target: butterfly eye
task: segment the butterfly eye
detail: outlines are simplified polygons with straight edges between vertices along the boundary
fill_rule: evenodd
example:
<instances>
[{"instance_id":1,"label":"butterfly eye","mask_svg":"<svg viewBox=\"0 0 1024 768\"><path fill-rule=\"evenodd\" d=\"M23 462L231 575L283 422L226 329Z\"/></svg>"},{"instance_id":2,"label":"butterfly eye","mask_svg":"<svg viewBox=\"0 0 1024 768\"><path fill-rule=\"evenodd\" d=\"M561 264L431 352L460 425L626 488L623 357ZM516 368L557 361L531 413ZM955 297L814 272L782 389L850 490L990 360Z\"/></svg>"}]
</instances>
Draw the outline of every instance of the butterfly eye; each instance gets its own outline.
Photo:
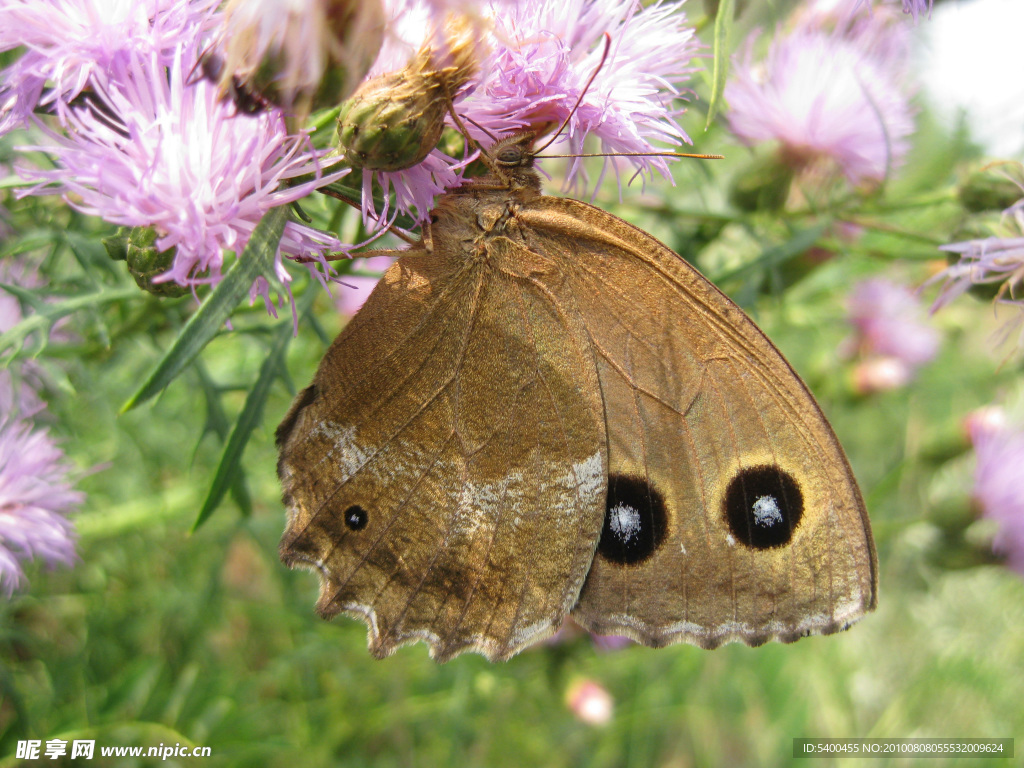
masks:
<instances>
[{"instance_id":1,"label":"butterfly eye","mask_svg":"<svg viewBox=\"0 0 1024 768\"><path fill-rule=\"evenodd\" d=\"M783 545L790 541L803 513L803 497L799 485L790 474L773 465L765 465L741 470L731 480L726 491L724 503L726 520L733 535L744 544L755 549L766 549Z\"/></svg>"},{"instance_id":2,"label":"butterfly eye","mask_svg":"<svg viewBox=\"0 0 1024 768\"><path fill-rule=\"evenodd\" d=\"M519 147L510 146L502 149L497 153L497 161L505 165L515 166L520 164L522 157L522 153Z\"/></svg>"}]
</instances>

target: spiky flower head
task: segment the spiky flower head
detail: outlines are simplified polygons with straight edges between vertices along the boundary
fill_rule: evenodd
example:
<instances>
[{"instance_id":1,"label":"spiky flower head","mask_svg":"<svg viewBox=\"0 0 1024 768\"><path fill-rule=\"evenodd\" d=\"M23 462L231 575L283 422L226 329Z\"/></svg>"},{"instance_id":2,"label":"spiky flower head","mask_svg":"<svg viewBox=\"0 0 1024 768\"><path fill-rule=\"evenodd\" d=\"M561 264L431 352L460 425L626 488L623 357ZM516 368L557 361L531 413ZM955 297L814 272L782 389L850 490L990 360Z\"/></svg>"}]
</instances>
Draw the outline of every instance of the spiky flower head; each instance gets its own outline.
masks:
<instances>
[{"instance_id":1,"label":"spiky flower head","mask_svg":"<svg viewBox=\"0 0 1024 768\"><path fill-rule=\"evenodd\" d=\"M68 478L70 468L62 452L45 430L34 428L30 422L12 417L6 412L0 419L0 595L8 597L24 583L23 563L32 560L40 560L49 567L73 564L75 557L75 532L67 514L80 505L84 497L82 493L74 490Z\"/></svg>"},{"instance_id":2,"label":"spiky flower head","mask_svg":"<svg viewBox=\"0 0 1024 768\"><path fill-rule=\"evenodd\" d=\"M929 324L917 295L907 287L883 278L875 278L859 282L851 292L849 300L849 317L857 332L857 349L863 355L896 358L912 369L933 359L939 347L938 330Z\"/></svg>"},{"instance_id":3,"label":"spiky flower head","mask_svg":"<svg viewBox=\"0 0 1024 768\"><path fill-rule=\"evenodd\" d=\"M905 14L912 15L915 23L917 23L919 16L926 13L930 15L934 4L934 0L902 0L902 7Z\"/></svg>"},{"instance_id":4,"label":"spiky flower head","mask_svg":"<svg viewBox=\"0 0 1024 768\"><path fill-rule=\"evenodd\" d=\"M14 590L24 585L23 564L37 559L48 567L72 564L75 558L75 531L68 515L81 504L84 494L74 490L70 479L71 467L58 446L46 431L35 426L32 419L43 413L45 406L36 390L37 376L31 361L26 361L15 370L11 368L0 370L0 597L10 597ZM0 282L23 286L34 285L37 280L34 270L19 261L9 258L0 265ZM0 296L0 333L7 331L23 319L21 305L15 297L4 290Z\"/></svg>"},{"instance_id":5,"label":"spiky flower head","mask_svg":"<svg viewBox=\"0 0 1024 768\"><path fill-rule=\"evenodd\" d=\"M549 2L545 0L505 1L482 6L473 18L482 37L478 50L489 51L481 60L478 76L454 102L472 137L487 147L493 142L487 133L500 136L519 130L549 131L570 118L561 138L571 152L579 152L587 135L596 137L603 152L652 153L656 141L678 144L691 141L676 121L679 111L673 104L694 68L692 62L700 47L678 3L657 2L645 7L635 0ZM375 186L395 194L397 210L425 219L436 195L462 181L462 154L433 149L420 164L395 172L364 173L364 208L372 219L387 219L383 212L374 211L371 193ZM373 71L380 74L400 70L423 42L431 9L418 0L392 0L388 5L392 15L391 34ZM646 156L628 158L639 170L668 173L664 159ZM584 180L580 164L571 165L566 182L581 186ZM611 47L602 65L606 35L610 35Z\"/></svg>"},{"instance_id":6,"label":"spiky flower head","mask_svg":"<svg viewBox=\"0 0 1024 768\"><path fill-rule=\"evenodd\" d=\"M839 170L853 184L882 182L903 162L914 126L910 104L899 80L906 49L902 33L883 19L850 25L823 24L822 18L813 16L798 22L792 30L775 35L763 60L754 56L757 37L752 35L735 65L733 75L724 92L729 105L727 118L732 131L745 143L775 142L781 161L800 171L820 168L823 163Z\"/></svg>"},{"instance_id":7,"label":"spiky flower head","mask_svg":"<svg viewBox=\"0 0 1024 768\"><path fill-rule=\"evenodd\" d=\"M942 287L932 307L933 311L940 309L959 296L977 286L992 286L996 303L1014 306L1017 312L1003 333L1024 321L1024 297L1020 294L1024 281L1024 198L1005 210L997 221L989 221L986 227L993 235L960 241L941 246L942 250L958 259L929 282L942 281ZM1024 165L1007 175L1007 179L1018 185L1024 193Z\"/></svg>"},{"instance_id":8,"label":"spiky flower head","mask_svg":"<svg viewBox=\"0 0 1024 768\"><path fill-rule=\"evenodd\" d=\"M34 194L60 193L76 209L125 227L151 227L159 234L154 245L161 251L176 250L170 269L153 278L153 282L173 281L181 285L214 284L221 279L227 251L241 252L265 211L302 198L318 186L340 178L345 170L324 176L317 153L302 136L288 135L280 115L274 111L246 117L220 101L216 87L206 81L186 82L196 62L198 41L194 37L190 45L179 48L168 68L154 52L121 57L92 77L93 104L68 109L66 134L59 134L40 124L50 143L32 148L52 155L57 169L20 168L22 175L39 183L30 190ZM279 245L276 274L284 283L290 279L280 260L281 253L306 258L342 247L335 237L290 221ZM253 288L267 297L267 281L259 281ZM292 184L301 175L313 180Z\"/></svg>"},{"instance_id":9,"label":"spiky flower head","mask_svg":"<svg viewBox=\"0 0 1024 768\"><path fill-rule=\"evenodd\" d=\"M976 462L972 495L983 516L998 523L998 529L992 548L1006 557L1008 566L1024 576L1024 496L1020 492L1020 467L1024 465L1024 432L1018 428L1002 427L972 430L971 436L974 445Z\"/></svg>"},{"instance_id":10,"label":"spiky flower head","mask_svg":"<svg viewBox=\"0 0 1024 768\"><path fill-rule=\"evenodd\" d=\"M167 65L183 37L193 35L195 28L209 25L217 0L63 0L59 2L36 2L32 0L8 0L0 5L0 52L24 46L26 51L0 74L0 135L25 124L32 112L38 109L54 112L63 119L69 104L85 90L92 77L126 54L151 51Z\"/></svg>"}]
</instances>

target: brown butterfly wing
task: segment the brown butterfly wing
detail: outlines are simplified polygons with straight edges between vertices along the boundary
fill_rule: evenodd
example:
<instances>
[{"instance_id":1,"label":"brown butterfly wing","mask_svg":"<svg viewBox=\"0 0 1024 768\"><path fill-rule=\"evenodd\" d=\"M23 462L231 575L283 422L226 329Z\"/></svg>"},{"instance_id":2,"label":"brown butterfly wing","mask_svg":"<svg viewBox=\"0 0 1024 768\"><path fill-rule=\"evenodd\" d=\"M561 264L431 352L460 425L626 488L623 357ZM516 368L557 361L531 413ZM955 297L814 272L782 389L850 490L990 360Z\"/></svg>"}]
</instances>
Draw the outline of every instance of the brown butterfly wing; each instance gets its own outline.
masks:
<instances>
[{"instance_id":1,"label":"brown butterfly wing","mask_svg":"<svg viewBox=\"0 0 1024 768\"><path fill-rule=\"evenodd\" d=\"M500 260L478 261L465 254L432 255L419 250L393 264L359 313L330 347L310 387L300 394L278 431L281 476L289 519L280 549L284 563L316 569L322 578L318 611L326 617L345 612L367 621L371 651L382 658L404 643L425 639L434 658L442 661L468 649L501 660L556 629L577 599L601 531L606 470L602 449L605 439L597 382L584 331L577 320L557 316L554 304L521 275L500 270Z\"/></svg>"},{"instance_id":2,"label":"brown butterfly wing","mask_svg":"<svg viewBox=\"0 0 1024 768\"><path fill-rule=\"evenodd\" d=\"M791 641L808 634L838 631L875 606L876 560L867 515L846 458L818 405L775 347L740 309L676 254L650 236L603 211L577 201L543 196L517 214L532 249L560 260L566 273L554 291L566 308L582 317L597 364L608 435L609 487L605 531L573 617L599 634L622 634L654 647L682 640L707 648L735 639L754 645L773 639Z\"/></svg>"}]
</instances>

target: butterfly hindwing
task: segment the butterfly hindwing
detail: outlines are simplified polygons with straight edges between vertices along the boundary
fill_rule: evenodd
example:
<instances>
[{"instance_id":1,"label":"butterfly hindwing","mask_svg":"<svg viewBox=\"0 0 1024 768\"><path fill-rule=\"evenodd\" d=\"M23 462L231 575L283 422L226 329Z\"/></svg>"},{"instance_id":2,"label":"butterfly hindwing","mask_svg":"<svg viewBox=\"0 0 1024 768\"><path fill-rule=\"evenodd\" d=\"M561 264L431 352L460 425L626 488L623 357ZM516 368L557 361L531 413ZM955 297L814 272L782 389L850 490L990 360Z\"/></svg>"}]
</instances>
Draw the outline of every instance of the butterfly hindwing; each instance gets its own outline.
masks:
<instances>
[{"instance_id":1,"label":"butterfly hindwing","mask_svg":"<svg viewBox=\"0 0 1024 768\"><path fill-rule=\"evenodd\" d=\"M280 549L285 563L315 568L322 578L318 611L327 617L343 611L366 620L374 655L386 656L403 643L425 639L436 659L445 660L465 650L476 650L493 659L506 658L557 627L574 604L593 555L604 514L605 437L596 377L580 326L557 315L553 303L520 274L501 270L496 263L416 251L395 263L327 353L310 388L301 393L279 431L281 476L290 517Z\"/></svg>"},{"instance_id":2,"label":"butterfly hindwing","mask_svg":"<svg viewBox=\"0 0 1024 768\"><path fill-rule=\"evenodd\" d=\"M673 252L647 234L594 207L569 199L540 197L518 212L530 248L562 263L565 275L553 292L566 309L581 316L596 361L608 439L609 487L602 539L573 617L600 634L622 634L655 646L683 640L708 648L733 639L755 645L770 639L789 641L804 635L840 630L875 605L876 563L867 516L846 458L815 401L778 351L744 313Z\"/></svg>"}]
</instances>

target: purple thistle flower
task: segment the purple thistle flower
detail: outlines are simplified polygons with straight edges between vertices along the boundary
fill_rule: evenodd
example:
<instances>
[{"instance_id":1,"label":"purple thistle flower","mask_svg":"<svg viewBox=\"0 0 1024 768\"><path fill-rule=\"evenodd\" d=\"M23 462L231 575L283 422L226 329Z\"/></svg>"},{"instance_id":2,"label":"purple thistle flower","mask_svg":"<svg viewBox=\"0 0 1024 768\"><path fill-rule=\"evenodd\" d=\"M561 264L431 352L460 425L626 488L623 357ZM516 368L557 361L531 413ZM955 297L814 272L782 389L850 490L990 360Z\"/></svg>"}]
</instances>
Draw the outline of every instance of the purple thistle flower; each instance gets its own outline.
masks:
<instances>
[{"instance_id":1,"label":"purple thistle flower","mask_svg":"<svg viewBox=\"0 0 1024 768\"><path fill-rule=\"evenodd\" d=\"M572 114L564 135L571 153L581 152L585 136L596 135L604 152L653 152L655 140L675 145L693 142L674 119L681 113L671 105L694 68L692 61L701 48L678 3L657 3L644 7L634 0L609 0L605 2L525 0L495 16L495 49L482 68L485 75L477 89L459 106L461 111L490 128L505 132L527 126L558 125ZM670 178L663 158L637 157L629 160L645 173L655 169ZM576 110L572 112L587 81L597 68L603 52L605 32L611 35L610 53ZM568 172L571 184L577 177L578 163Z\"/></svg>"},{"instance_id":2,"label":"purple thistle flower","mask_svg":"<svg viewBox=\"0 0 1024 768\"><path fill-rule=\"evenodd\" d=\"M586 630L569 616L554 634L532 647L539 648L571 642L583 635L588 635L593 646L598 652L611 652L621 650L635 643L628 637L613 635L599 635Z\"/></svg>"},{"instance_id":3,"label":"purple thistle flower","mask_svg":"<svg viewBox=\"0 0 1024 768\"><path fill-rule=\"evenodd\" d=\"M929 282L943 279L943 286L931 309L936 311L967 291L974 285L994 284L1001 283L996 299L997 303L1011 304L1024 309L1024 298L1019 296L1019 290L1024 280L1024 199L1006 210L1000 227L1004 236L999 236L963 241L942 246L940 250L959 254L959 261L945 269ZM1024 320L1024 316L1019 316L1016 321Z\"/></svg>"},{"instance_id":4,"label":"purple thistle flower","mask_svg":"<svg viewBox=\"0 0 1024 768\"><path fill-rule=\"evenodd\" d=\"M0 51L25 46L26 52L0 74L0 135L26 123L30 114L38 108L51 109L63 120L69 102L82 92L91 78L128 53L156 51L166 64L181 41L194 35L195 26L207 23L218 0L52 0L44 3L31 0L7 0L0 9Z\"/></svg>"},{"instance_id":5,"label":"purple thistle flower","mask_svg":"<svg viewBox=\"0 0 1024 768\"><path fill-rule=\"evenodd\" d=\"M1006 556L1008 566L1024 576L1024 497L1020 490L1021 468L1024 464L1024 432L1007 428L979 429L972 432L976 458L974 478L973 498L979 506L983 516L996 522L999 527L992 549Z\"/></svg>"},{"instance_id":6,"label":"purple thistle flower","mask_svg":"<svg viewBox=\"0 0 1024 768\"><path fill-rule=\"evenodd\" d=\"M917 23L919 14L924 14L926 10L930 17L934 0L902 0L903 13L912 15L915 23Z\"/></svg>"},{"instance_id":7,"label":"purple thistle flower","mask_svg":"<svg viewBox=\"0 0 1024 768\"><path fill-rule=\"evenodd\" d=\"M754 63L752 52L754 37L748 40L746 51L737 64L724 94L729 104L728 121L734 133L748 145L768 141L778 141L783 160L802 169L823 160L834 162L851 183L883 181L905 156L914 125L909 101L897 85L898 60L907 49L890 25L870 27L862 25L825 30L810 24L799 24L793 32L775 37L764 61Z\"/></svg>"},{"instance_id":8,"label":"purple thistle flower","mask_svg":"<svg viewBox=\"0 0 1024 768\"><path fill-rule=\"evenodd\" d=\"M905 287L884 279L877 278L863 281L855 286L849 297L849 319L856 329L858 350L865 356L880 356L896 359L912 370L933 359L939 347L939 332L927 323L916 293Z\"/></svg>"},{"instance_id":9,"label":"purple thistle flower","mask_svg":"<svg viewBox=\"0 0 1024 768\"><path fill-rule=\"evenodd\" d=\"M16 377L11 369L0 370L0 595L9 597L24 581L21 563L38 558L50 567L60 564L71 565L75 556L75 539L73 527L66 515L82 502L84 494L72 490L67 476L70 470L62 453L45 431L34 428L30 419L46 407L33 387L38 372L30 359L21 365ZM0 265L0 281L27 287L39 283L36 274L22 262L9 259ZM0 333L5 332L23 319L19 301L5 291L0 291Z\"/></svg>"},{"instance_id":10,"label":"purple thistle flower","mask_svg":"<svg viewBox=\"0 0 1024 768\"><path fill-rule=\"evenodd\" d=\"M185 286L219 282L226 250L242 251L259 219L272 207L286 205L343 176L348 169L324 176L317 153L303 136L289 136L277 110L253 116L237 115L233 106L220 101L215 85L205 81L186 82L196 62L196 40L175 52L168 70L160 53L133 53L120 57L92 78L93 104L67 110L67 136L60 135L37 123L52 141L48 145L28 148L50 153L57 162L57 170L18 169L24 177L41 182L25 194L60 193L76 209L119 225L154 227L159 249L177 248L172 268L154 281L173 280ZM291 279L281 262L281 255L312 257L343 247L332 235L289 221L280 244L275 275L286 284ZM287 182L302 175L316 175L314 180L288 187ZM266 280L258 280L253 289L268 300Z\"/></svg>"},{"instance_id":11,"label":"purple thistle flower","mask_svg":"<svg viewBox=\"0 0 1024 768\"><path fill-rule=\"evenodd\" d=\"M596 650L604 652L611 652L621 650L634 644L633 640L627 637L616 635L600 635L591 633L591 640Z\"/></svg>"},{"instance_id":12,"label":"purple thistle flower","mask_svg":"<svg viewBox=\"0 0 1024 768\"><path fill-rule=\"evenodd\" d=\"M912 15L915 25L918 21L919 14L923 14L927 11L929 17L935 0L901 0L902 4L902 12L908 15ZM857 4L852 8L852 12L857 12L862 6L866 5L871 9L870 0L858 0ZM898 0L883 0L881 7L887 7L894 6ZM838 1L836 0L824 0L833 4ZM845 2L845 0L838 0L839 2Z\"/></svg>"},{"instance_id":13,"label":"purple thistle flower","mask_svg":"<svg viewBox=\"0 0 1024 768\"><path fill-rule=\"evenodd\" d=\"M364 170L362 184L362 210L364 223L371 232L390 224L389 218L401 213L416 213L421 219L427 215L433 206L434 198L460 183L462 179L461 169L476 157L475 153L463 160L454 159L435 148L422 162L401 171L376 171ZM375 207L373 192L374 183L382 190L384 203L382 210L378 212ZM390 193L394 191L394 210L391 209Z\"/></svg>"},{"instance_id":14,"label":"purple thistle flower","mask_svg":"<svg viewBox=\"0 0 1024 768\"><path fill-rule=\"evenodd\" d=\"M15 589L23 584L24 578L21 563L38 558L50 567L72 564L75 558L75 533L67 514L83 502L84 494L72 489L68 476L70 469L61 450L56 446L45 430L34 429L29 422L13 418L10 401L0 403L0 419L0 594L9 598Z\"/></svg>"},{"instance_id":15,"label":"purple thistle flower","mask_svg":"<svg viewBox=\"0 0 1024 768\"><path fill-rule=\"evenodd\" d=\"M561 140L569 142L569 152L580 153L585 138L591 134L599 138L602 152L658 152L653 142L693 143L675 120L682 111L672 107L687 77L696 69L690 64L701 48L677 3L657 2L644 8L637 0L565 0L559 3L548 0L505 0L481 9L481 30L489 27L480 50L491 50L480 64L481 77L455 100L456 110L497 136L526 128L552 129L573 114ZM421 165L396 173L365 173L383 187L395 189L397 210L425 219L437 194L461 182L461 164L435 149ZM399 70L424 40L431 9L415 0L391 0L389 7L393 20L380 57L370 74ZM643 173L655 169L670 178L664 158L633 157L628 160ZM610 54L575 112L571 112L602 57L606 31L612 39ZM578 161L569 168L567 183L578 187L584 179ZM466 123L473 137L487 147L491 142L485 133ZM364 209L375 215L369 195L364 195Z\"/></svg>"}]
</instances>

